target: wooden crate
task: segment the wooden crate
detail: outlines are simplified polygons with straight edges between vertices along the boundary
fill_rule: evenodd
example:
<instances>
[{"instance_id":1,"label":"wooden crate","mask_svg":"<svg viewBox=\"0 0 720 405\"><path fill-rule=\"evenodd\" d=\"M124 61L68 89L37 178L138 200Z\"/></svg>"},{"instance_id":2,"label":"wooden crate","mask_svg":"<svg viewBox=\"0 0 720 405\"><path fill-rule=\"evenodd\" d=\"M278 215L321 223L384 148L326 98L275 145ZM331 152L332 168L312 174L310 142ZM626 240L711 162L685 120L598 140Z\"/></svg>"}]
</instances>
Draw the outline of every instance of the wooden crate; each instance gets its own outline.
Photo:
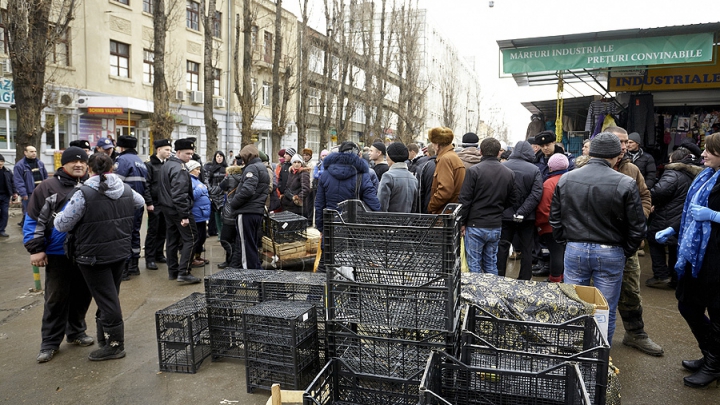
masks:
<instances>
[{"instance_id":1,"label":"wooden crate","mask_svg":"<svg viewBox=\"0 0 720 405\"><path fill-rule=\"evenodd\" d=\"M266 405L303 405L303 391L287 390L281 390L279 384L273 384L271 391L271 397L267 400Z\"/></svg>"},{"instance_id":2,"label":"wooden crate","mask_svg":"<svg viewBox=\"0 0 720 405\"><path fill-rule=\"evenodd\" d=\"M263 236L262 241L263 249L271 254L275 254L282 260L294 259L306 256L306 241L302 240L288 243L275 243L274 247L271 239L267 236Z\"/></svg>"},{"instance_id":3,"label":"wooden crate","mask_svg":"<svg viewBox=\"0 0 720 405\"><path fill-rule=\"evenodd\" d=\"M307 228L306 235L307 235L306 248L307 253L311 254L317 252L319 242L321 238L321 234L317 229L313 228Z\"/></svg>"}]
</instances>

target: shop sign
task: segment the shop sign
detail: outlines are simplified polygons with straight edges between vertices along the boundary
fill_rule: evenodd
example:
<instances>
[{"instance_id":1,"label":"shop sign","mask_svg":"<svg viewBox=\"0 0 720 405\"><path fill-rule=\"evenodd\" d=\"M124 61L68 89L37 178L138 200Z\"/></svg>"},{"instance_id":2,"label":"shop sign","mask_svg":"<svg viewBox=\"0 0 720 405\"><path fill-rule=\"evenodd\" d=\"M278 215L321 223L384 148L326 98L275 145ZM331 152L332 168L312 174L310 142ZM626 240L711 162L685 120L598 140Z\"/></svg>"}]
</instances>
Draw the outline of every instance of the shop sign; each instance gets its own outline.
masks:
<instances>
[{"instance_id":1,"label":"shop sign","mask_svg":"<svg viewBox=\"0 0 720 405\"><path fill-rule=\"evenodd\" d=\"M124 114L123 109L114 107L88 107L87 113L93 115L120 115Z\"/></svg>"},{"instance_id":2,"label":"shop sign","mask_svg":"<svg viewBox=\"0 0 720 405\"><path fill-rule=\"evenodd\" d=\"M137 123L137 121L129 121L129 124L127 119L115 119L115 122L116 126L121 127L125 127L129 126L131 127L135 127Z\"/></svg>"},{"instance_id":3,"label":"shop sign","mask_svg":"<svg viewBox=\"0 0 720 405\"><path fill-rule=\"evenodd\" d=\"M678 90L705 89L720 88L720 47L716 47L716 53L715 64L713 65L680 67L676 68L651 68L647 70L647 74L634 77L618 77L611 71L608 81L609 91L617 92L640 91L655 91Z\"/></svg>"},{"instance_id":4,"label":"shop sign","mask_svg":"<svg viewBox=\"0 0 720 405\"><path fill-rule=\"evenodd\" d=\"M14 90L13 81L8 79L0 78L0 102L5 103L11 104L15 102L14 95Z\"/></svg>"},{"instance_id":5,"label":"shop sign","mask_svg":"<svg viewBox=\"0 0 720 405\"><path fill-rule=\"evenodd\" d=\"M625 66L658 65L705 62L712 60L714 33L694 34L612 40L603 40L527 47L514 49L502 49L503 72L507 74L519 73L542 72L573 69L590 69Z\"/></svg>"}]
</instances>

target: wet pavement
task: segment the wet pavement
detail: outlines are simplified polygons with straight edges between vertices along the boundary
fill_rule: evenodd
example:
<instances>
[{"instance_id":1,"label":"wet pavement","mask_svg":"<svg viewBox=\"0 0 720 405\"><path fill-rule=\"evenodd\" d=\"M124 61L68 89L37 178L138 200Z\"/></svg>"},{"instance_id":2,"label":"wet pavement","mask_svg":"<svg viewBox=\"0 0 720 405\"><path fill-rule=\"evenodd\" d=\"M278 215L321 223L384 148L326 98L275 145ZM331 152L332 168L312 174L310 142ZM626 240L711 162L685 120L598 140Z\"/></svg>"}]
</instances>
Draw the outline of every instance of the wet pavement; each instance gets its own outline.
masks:
<instances>
[{"instance_id":1,"label":"wet pavement","mask_svg":"<svg viewBox=\"0 0 720 405\"><path fill-rule=\"evenodd\" d=\"M17 216L10 219L7 231L11 238L0 239L0 384L0 404L223 404L264 405L270 393L264 391L248 394L245 387L244 363L237 359L206 360L196 374L186 374L159 372L155 320L155 312L195 292L203 292L203 284L183 285L167 280L167 269L163 263L157 271L147 271L141 258L141 275L121 285L121 300L125 322L127 358L119 360L91 363L86 356L97 347L78 347L63 343L54 359L50 363L38 364L35 360L39 349L43 296L28 291L34 285L28 255L23 246ZM673 291L645 288L643 283L642 291L646 329L652 339L666 350L663 357L653 357L622 345L624 330L618 323L611 355L614 364L620 369L621 397L624 404L696 404L717 403L720 393L715 386L702 390L683 387L682 378L688 374L680 365L681 360L698 358L700 354L688 327L678 313ZM212 262L203 269L196 269L192 272L198 277L219 271L215 265L225 258L216 237L210 237L206 245L206 257ZM642 282L651 276L650 257L640 257L643 273ZM511 261L507 271L510 276L517 274L516 261ZM91 321L96 308L93 302L86 318ZM88 334L95 336L94 322L90 322Z\"/></svg>"}]
</instances>

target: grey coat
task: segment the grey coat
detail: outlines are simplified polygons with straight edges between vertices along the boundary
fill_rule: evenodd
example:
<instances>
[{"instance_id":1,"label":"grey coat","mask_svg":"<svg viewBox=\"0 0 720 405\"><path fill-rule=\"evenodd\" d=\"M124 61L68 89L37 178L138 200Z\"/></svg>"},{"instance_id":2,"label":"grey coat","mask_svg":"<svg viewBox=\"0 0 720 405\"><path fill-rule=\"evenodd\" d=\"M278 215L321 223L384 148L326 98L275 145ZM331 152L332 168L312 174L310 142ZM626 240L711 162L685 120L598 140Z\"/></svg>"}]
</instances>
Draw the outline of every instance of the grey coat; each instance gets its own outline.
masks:
<instances>
[{"instance_id":1,"label":"grey coat","mask_svg":"<svg viewBox=\"0 0 720 405\"><path fill-rule=\"evenodd\" d=\"M393 164L388 171L384 173L379 184L378 197L380 204L380 211L393 212L417 212L415 204L418 194L418 184L417 180L409 170L405 162L399 162Z\"/></svg>"}]
</instances>

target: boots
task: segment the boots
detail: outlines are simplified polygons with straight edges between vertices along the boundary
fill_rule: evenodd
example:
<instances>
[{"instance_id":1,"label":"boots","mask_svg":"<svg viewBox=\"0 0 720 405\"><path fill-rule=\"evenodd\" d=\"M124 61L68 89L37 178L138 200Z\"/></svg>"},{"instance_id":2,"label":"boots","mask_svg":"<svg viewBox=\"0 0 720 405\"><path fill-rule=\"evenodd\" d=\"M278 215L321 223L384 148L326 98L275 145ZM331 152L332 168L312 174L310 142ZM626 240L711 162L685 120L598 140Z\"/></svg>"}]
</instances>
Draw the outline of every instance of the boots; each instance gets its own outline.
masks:
<instances>
[{"instance_id":1,"label":"boots","mask_svg":"<svg viewBox=\"0 0 720 405\"><path fill-rule=\"evenodd\" d=\"M126 260L124 264L123 270L122 272L121 279L122 281L126 281L130 280L129 269L129 260Z\"/></svg>"},{"instance_id":2,"label":"boots","mask_svg":"<svg viewBox=\"0 0 720 405\"><path fill-rule=\"evenodd\" d=\"M124 324L121 323L120 325L112 327L104 327L106 343L102 348L91 352L88 358L92 361L101 361L113 359L119 359L125 357L126 353L124 351Z\"/></svg>"},{"instance_id":3,"label":"boots","mask_svg":"<svg viewBox=\"0 0 720 405\"><path fill-rule=\"evenodd\" d=\"M100 319L96 317L95 320L96 320L97 340L97 341L99 348L103 348L106 344L106 340L103 326Z\"/></svg>"},{"instance_id":4,"label":"boots","mask_svg":"<svg viewBox=\"0 0 720 405\"><path fill-rule=\"evenodd\" d=\"M129 262L128 269L128 274L131 275L139 275L140 271L138 266L139 258L135 257L131 257Z\"/></svg>"},{"instance_id":5,"label":"boots","mask_svg":"<svg viewBox=\"0 0 720 405\"><path fill-rule=\"evenodd\" d=\"M702 388L707 386L711 383L716 381L720 382L720 357L715 353L708 351L705 355L704 359L705 359L704 363L698 371L691 375L684 378L684 384L689 387L696 388Z\"/></svg>"},{"instance_id":6,"label":"boots","mask_svg":"<svg viewBox=\"0 0 720 405\"><path fill-rule=\"evenodd\" d=\"M689 371L693 372L693 373L698 371L701 369L705 362L705 355L703 352L703 357L699 359L695 360L683 360L681 364L682 364L682 367Z\"/></svg>"},{"instance_id":7,"label":"boots","mask_svg":"<svg viewBox=\"0 0 720 405\"><path fill-rule=\"evenodd\" d=\"M625 335L622 342L624 345L635 348L649 355L656 356L661 356L665 353L661 346L652 341L644 330L644 323L642 315L642 308L634 310L619 310L625 331Z\"/></svg>"}]
</instances>

